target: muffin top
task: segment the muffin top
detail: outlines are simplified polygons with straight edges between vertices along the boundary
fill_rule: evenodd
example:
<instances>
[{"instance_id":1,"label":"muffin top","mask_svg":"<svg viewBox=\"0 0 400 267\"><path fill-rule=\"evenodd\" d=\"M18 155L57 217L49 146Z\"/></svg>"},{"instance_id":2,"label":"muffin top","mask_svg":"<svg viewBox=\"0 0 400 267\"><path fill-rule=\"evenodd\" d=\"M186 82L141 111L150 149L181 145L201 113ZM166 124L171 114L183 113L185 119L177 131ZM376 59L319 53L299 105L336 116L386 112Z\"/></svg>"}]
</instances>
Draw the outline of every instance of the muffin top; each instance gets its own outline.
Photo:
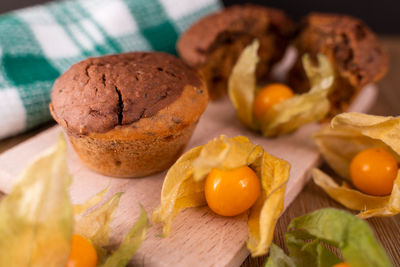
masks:
<instances>
[{"instance_id":1,"label":"muffin top","mask_svg":"<svg viewBox=\"0 0 400 267\"><path fill-rule=\"evenodd\" d=\"M187 85L198 90L199 95L203 95L202 82L196 72L189 67L179 59L171 55L157 52L134 52L122 54L106 56L95 58L89 58L74 65L56 80L51 97L50 111L58 123L71 132L77 134L103 133L119 127L132 124L144 118L150 118L179 99ZM200 115L205 108L204 104L207 100L201 102Z\"/></svg>"},{"instance_id":2,"label":"muffin top","mask_svg":"<svg viewBox=\"0 0 400 267\"><path fill-rule=\"evenodd\" d=\"M369 83L377 81L386 73L388 66L388 58L375 34L360 20L351 16L335 14L310 13L303 21L300 33L295 43L300 52L308 52L314 54L321 52L329 56L336 66L340 75L347 78L354 87L361 87Z\"/></svg>"},{"instance_id":3,"label":"muffin top","mask_svg":"<svg viewBox=\"0 0 400 267\"><path fill-rule=\"evenodd\" d=\"M204 17L191 26L181 37L178 42L177 47L179 53L186 63L194 67L198 67L205 63L209 51L217 44L228 40L224 37L228 34L238 34L243 33L255 36L261 34L267 34L267 30L272 30L276 34L284 36L289 36L293 33L295 26L293 22L280 10L249 4L244 5L238 5L230 7Z\"/></svg>"}]
</instances>

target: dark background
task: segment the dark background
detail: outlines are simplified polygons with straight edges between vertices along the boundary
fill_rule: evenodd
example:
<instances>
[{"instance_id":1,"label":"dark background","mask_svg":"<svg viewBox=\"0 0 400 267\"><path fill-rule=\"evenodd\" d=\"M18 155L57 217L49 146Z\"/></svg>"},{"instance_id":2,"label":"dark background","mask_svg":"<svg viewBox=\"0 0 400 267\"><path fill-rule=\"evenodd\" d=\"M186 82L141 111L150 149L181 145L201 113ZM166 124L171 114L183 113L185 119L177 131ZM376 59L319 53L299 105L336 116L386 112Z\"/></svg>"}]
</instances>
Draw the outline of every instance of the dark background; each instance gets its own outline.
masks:
<instances>
[{"instance_id":1,"label":"dark background","mask_svg":"<svg viewBox=\"0 0 400 267\"><path fill-rule=\"evenodd\" d=\"M298 20L303 16L313 11L349 14L354 16L360 18L376 32L384 34L400 34L400 0L321 0L317 1L313 0L271 0L267 1L257 0L250 1L230 0L223 0L224 4L227 5L249 2L284 9L293 19Z\"/></svg>"},{"instance_id":2,"label":"dark background","mask_svg":"<svg viewBox=\"0 0 400 267\"><path fill-rule=\"evenodd\" d=\"M257 0L250 1L234 0L223 0L225 5L229 5L241 3L255 3L283 9L291 16L295 19L298 20L304 15L312 11L332 12L339 13L350 14L360 18L375 31L382 34L400 34L400 0L321 0L317 1L313 0L271 0L267 1ZM48 0L0 0L0 13L19 8L50 1ZM192 1L190 0L180 0L183 1Z\"/></svg>"}]
</instances>

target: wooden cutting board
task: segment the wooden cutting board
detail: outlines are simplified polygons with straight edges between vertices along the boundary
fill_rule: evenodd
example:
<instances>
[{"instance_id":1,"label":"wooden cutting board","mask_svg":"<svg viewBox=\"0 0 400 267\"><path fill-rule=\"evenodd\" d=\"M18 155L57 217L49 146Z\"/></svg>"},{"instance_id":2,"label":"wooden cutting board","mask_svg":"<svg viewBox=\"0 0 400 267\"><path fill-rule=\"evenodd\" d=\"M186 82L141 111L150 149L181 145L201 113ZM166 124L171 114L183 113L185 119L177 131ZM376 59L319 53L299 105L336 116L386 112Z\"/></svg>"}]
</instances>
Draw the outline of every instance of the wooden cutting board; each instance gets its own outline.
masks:
<instances>
[{"instance_id":1,"label":"wooden cutting board","mask_svg":"<svg viewBox=\"0 0 400 267\"><path fill-rule=\"evenodd\" d=\"M170 235L166 238L159 237L161 230L161 225L154 225L148 230L147 238L132 259L132 264L140 266L153 266L157 267L180 266L202 267L209 266L239 266L249 254L244 244L247 238L247 219L245 215L229 218L218 216L213 213L206 207L187 209L180 213L172 224ZM203 144L209 140L222 134L229 136L245 135L254 143L259 144L270 153L286 160L291 164L290 178L287 187L285 201L285 208L292 202L308 180L310 170L319 163L320 157L310 137L313 132L320 127L316 124L306 125L293 134L273 139L268 139L249 131L240 124L235 116L235 112L229 100L225 100L211 103L201 118L187 149ZM150 217L152 211L159 203L162 184L165 172L147 177L136 179L122 179L106 177L93 172L82 165L74 151L69 146L68 157L68 164L70 171L73 175L73 183L71 187L71 195L73 203L80 203L109 185L111 186L106 199L117 192L125 192L121 199L120 205L112 224L111 242L118 242L134 222L139 214L139 202L144 206ZM45 149L55 144L61 129L56 126L40 134L0 155L0 190L9 193L20 172L29 160ZM376 97L376 86L367 86L361 93L351 107L353 111L367 111Z\"/></svg>"}]
</instances>

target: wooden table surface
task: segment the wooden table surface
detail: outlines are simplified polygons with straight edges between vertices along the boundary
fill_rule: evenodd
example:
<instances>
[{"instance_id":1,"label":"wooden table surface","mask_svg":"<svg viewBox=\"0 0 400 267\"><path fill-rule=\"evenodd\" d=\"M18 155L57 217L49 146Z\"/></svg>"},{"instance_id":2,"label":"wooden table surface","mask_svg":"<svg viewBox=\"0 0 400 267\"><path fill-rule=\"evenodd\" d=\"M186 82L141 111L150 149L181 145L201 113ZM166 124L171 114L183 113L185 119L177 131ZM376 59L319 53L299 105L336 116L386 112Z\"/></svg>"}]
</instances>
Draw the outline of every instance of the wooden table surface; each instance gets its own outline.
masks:
<instances>
[{"instance_id":1,"label":"wooden table surface","mask_svg":"<svg viewBox=\"0 0 400 267\"><path fill-rule=\"evenodd\" d=\"M378 99L369 113L380 115L400 115L400 103L397 101L400 100L400 37L386 36L381 39L390 57L390 69L386 77L378 83L380 89ZM315 210L326 207L334 207L344 209L341 205L332 200L320 189L311 181L303 190L280 218L277 225L274 237L274 242L280 246L285 248L284 239L284 233L290 220L294 218ZM372 218L367 220L373 229L392 260L394 266L400 266L400 215L387 218ZM24 134L0 141L0 153L10 148L44 130L53 125L53 122L39 128ZM265 257L254 258L248 257L241 267L249 267L262 266L265 260ZM322 169L328 169L324 165ZM0 191L0 199L2 194Z\"/></svg>"}]
</instances>

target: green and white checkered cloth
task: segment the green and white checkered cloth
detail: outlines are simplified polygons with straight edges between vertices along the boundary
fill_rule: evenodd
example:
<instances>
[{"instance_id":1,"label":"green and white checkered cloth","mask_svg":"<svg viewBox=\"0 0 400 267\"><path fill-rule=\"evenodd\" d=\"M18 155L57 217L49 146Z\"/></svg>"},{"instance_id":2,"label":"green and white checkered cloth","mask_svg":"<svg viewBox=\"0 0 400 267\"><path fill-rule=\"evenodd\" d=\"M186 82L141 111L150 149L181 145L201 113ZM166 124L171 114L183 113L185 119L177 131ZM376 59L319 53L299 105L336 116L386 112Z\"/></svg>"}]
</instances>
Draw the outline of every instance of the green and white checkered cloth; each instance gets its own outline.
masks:
<instances>
[{"instance_id":1,"label":"green and white checkered cloth","mask_svg":"<svg viewBox=\"0 0 400 267\"><path fill-rule=\"evenodd\" d=\"M0 56L1 60L0 71L0 139L19 133L32 128L51 119L48 109L51 89L55 79L73 64L88 57L93 56L139 50L154 50L175 53L175 44L179 34L199 18L210 12L218 10L221 6L219 0L73 0L69 1L60 1L40 6L23 9L0 16Z\"/></svg>"}]
</instances>

